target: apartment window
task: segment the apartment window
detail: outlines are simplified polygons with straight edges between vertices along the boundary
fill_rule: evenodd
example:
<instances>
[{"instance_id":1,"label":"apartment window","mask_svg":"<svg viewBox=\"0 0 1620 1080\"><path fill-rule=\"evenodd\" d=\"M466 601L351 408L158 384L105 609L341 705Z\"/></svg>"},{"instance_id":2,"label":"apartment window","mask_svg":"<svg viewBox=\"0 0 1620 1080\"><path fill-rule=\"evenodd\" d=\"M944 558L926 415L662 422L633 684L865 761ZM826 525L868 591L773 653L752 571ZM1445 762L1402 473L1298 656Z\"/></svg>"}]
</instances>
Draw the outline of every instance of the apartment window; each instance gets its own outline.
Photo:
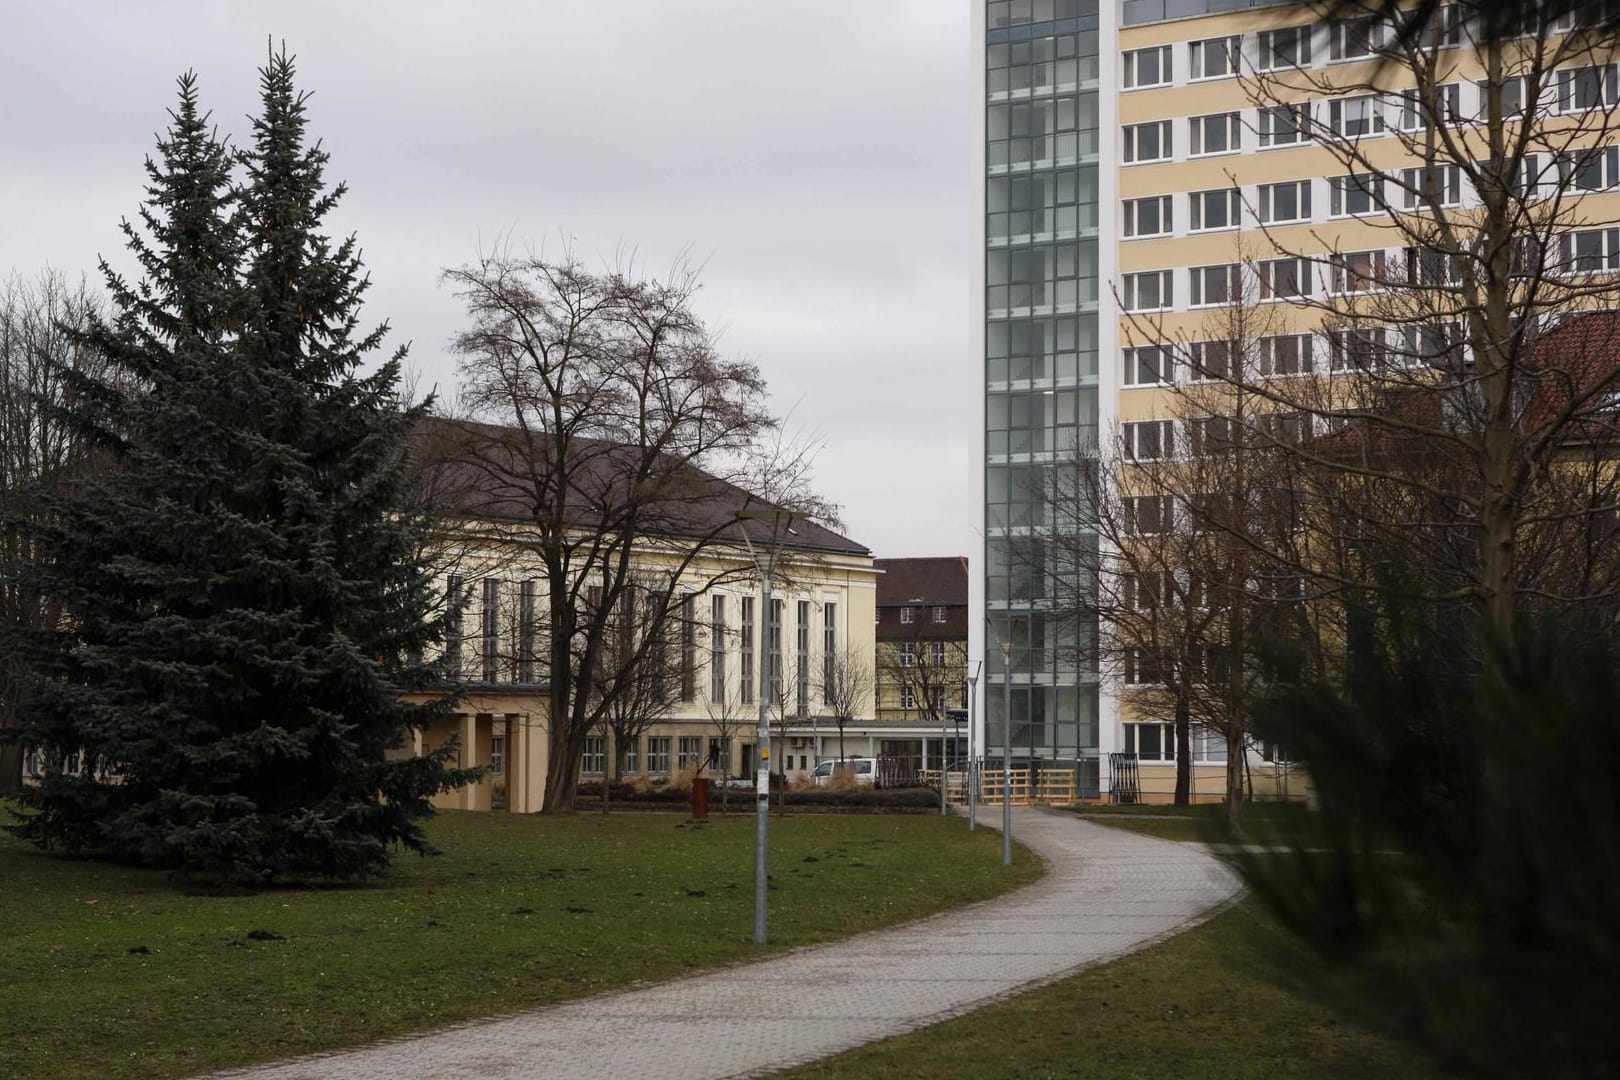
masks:
<instances>
[{"instance_id":1,"label":"apartment window","mask_svg":"<svg viewBox=\"0 0 1620 1080\"><path fill-rule=\"evenodd\" d=\"M1328 336L1331 368L1335 371L1357 370L1362 371L1377 371L1386 366L1388 359L1386 332L1383 328L1357 328L1332 331Z\"/></svg>"},{"instance_id":2,"label":"apartment window","mask_svg":"<svg viewBox=\"0 0 1620 1080\"><path fill-rule=\"evenodd\" d=\"M1293 334L1260 338L1258 362L1261 376L1272 377L1308 374L1313 370L1312 351L1312 336L1308 334Z\"/></svg>"},{"instance_id":3,"label":"apartment window","mask_svg":"<svg viewBox=\"0 0 1620 1080\"><path fill-rule=\"evenodd\" d=\"M1311 291L1310 268L1308 260L1301 258L1284 258L1263 261L1258 264L1260 275L1260 296L1262 300L1292 299L1308 296Z\"/></svg>"},{"instance_id":4,"label":"apartment window","mask_svg":"<svg viewBox=\"0 0 1620 1080\"><path fill-rule=\"evenodd\" d=\"M910 710L916 708L916 696L912 687L908 685L902 685L899 689L899 700L900 708L904 710Z\"/></svg>"},{"instance_id":5,"label":"apartment window","mask_svg":"<svg viewBox=\"0 0 1620 1080\"><path fill-rule=\"evenodd\" d=\"M946 620L946 607L937 605L932 608L931 615L931 621L935 624L943 624Z\"/></svg>"},{"instance_id":6,"label":"apartment window","mask_svg":"<svg viewBox=\"0 0 1620 1080\"><path fill-rule=\"evenodd\" d=\"M680 605L680 660L679 679L680 701L688 703L696 701L697 633L694 598L687 596L682 599Z\"/></svg>"},{"instance_id":7,"label":"apartment window","mask_svg":"<svg viewBox=\"0 0 1620 1080\"><path fill-rule=\"evenodd\" d=\"M1192 192L1189 197L1190 213L1190 230L1195 231L1211 231L1237 228L1240 223L1241 199L1240 192L1235 188L1216 189Z\"/></svg>"},{"instance_id":8,"label":"apartment window","mask_svg":"<svg viewBox=\"0 0 1620 1080\"><path fill-rule=\"evenodd\" d=\"M605 741L603 736L588 736L584 741L584 748L581 760L581 773L588 775L602 775L605 771Z\"/></svg>"},{"instance_id":9,"label":"apartment window","mask_svg":"<svg viewBox=\"0 0 1620 1080\"><path fill-rule=\"evenodd\" d=\"M505 770L505 760L506 738L497 721L496 730L492 733L489 766L490 773L497 777L504 776Z\"/></svg>"},{"instance_id":10,"label":"apartment window","mask_svg":"<svg viewBox=\"0 0 1620 1080\"><path fill-rule=\"evenodd\" d=\"M1379 287L1379 282L1386 277L1385 252L1378 250L1340 253L1332 256L1331 277L1332 291L1337 294L1352 294L1370 291Z\"/></svg>"},{"instance_id":11,"label":"apartment window","mask_svg":"<svg viewBox=\"0 0 1620 1080\"><path fill-rule=\"evenodd\" d=\"M1145 648L1126 648L1123 657L1123 682L1128 685L1151 685L1162 684L1164 680L1160 654L1156 650Z\"/></svg>"},{"instance_id":12,"label":"apartment window","mask_svg":"<svg viewBox=\"0 0 1620 1080\"><path fill-rule=\"evenodd\" d=\"M623 761L624 775L638 775L641 771L640 747L641 741L640 736L633 736L617 744L616 748Z\"/></svg>"},{"instance_id":13,"label":"apartment window","mask_svg":"<svg viewBox=\"0 0 1620 1080\"><path fill-rule=\"evenodd\" d=\"M1209 155L1236 152L1241 148L1241 120L1238 112L1226 112L1189 118L1189 155Z\"/></svg>"},{"instance_id":14,"label":"apartment window","mask_svg":"<svg viewBox=\"0 0 1620 1080\"><path fill-rule=\"evenodd\" d=\"M1124 275L1124 306L1127 311L1136 312L1167 309L1173 304L1172 270L1162 270Z\"/></svg>"},{"instance_id":15,"label":"apartment window","mask_svg":"<svg viewBox=\"0 0 1620 1080\"><path fill-rule=\"evenodd\" d=\"M750 596L741 597L740 688L740 697L743 704L753 704L756 685L755 666L755 599Z\"/></svg>"},{"instance_id":16,"label":"apartment window","mask_svg":"<svg viewBox=\"0 0 1620 1080\"><path fill-rule=\"evenodd\" d=\"M1378 135L1384 131L1384 116L1380 101L1374 94L1331 100L1328 104L1330 129L1335 135L1351 138Z\"/></svg>"},{"instance_id":17,"label":"apartment window","mask_svg":"<svg viewBox=\"0 0 1620 1080\"><path fill-rule=\"evenodd\" d=\"M646 738L647 752L647 770L649 774L668 774L670 770L671 740L670 736L650 736Z\"/></svg>"},{"instance_id":18,"label":"apartment window","mask_svg":"<svg viewBox=\"0 0 1620 1080\"><path fill-rule=\"evenodd\" d=\"M823 605L823 704L828 705L834 704L837 675L837 603L829 602Z\"/></svg>"},{"instance_id":19,"label":"apartment window","mask_svg":"<svg viewBox=\"0 0 1620 1080\"><path fill-rule=\"evenodd\" d=\"M1171 46L1165 45L1129 51L1123 53L1124 85L1126 89L1168 85L1172 82Z\"/></svg>"},{"instance_id":20,"label":"apartment window","mask_svg":"<svg viewBox=\"0 0 1620 1080\"><path fill-rule=\"evenodd\" d=\"M1127 238L1167 235L1172 231L1172 200L1170 196L1155 196L1124 201L1123 235Z\"/></svg>"},{"instance_id":21,"label":"apartment window","mask_svg":"<svg viewBox=\"0 0 1620 1080\"><path fill-rule=\"evenodd\" d=\"M807 600L798 600L796 607L795 643L796 647L796 703L800 717L808 715L811 674L810 656L811 628L811 603Z\"/></svg>"},{"instance_id":22,"label":"apartment window","mask_svg":"<svg viewBox=\"0 0 1620 1080\"><path fill-rule=\"evenodd\" d=\"M710 644L710 701L719 704L727 700L726 688L726 596L718 594L711 595Z\"/></svg>"},{"instance_id":23,"label":"apartment window","mask_svg":"<svg viewBox=\"0 0 1620 1080\"><path fill-rule=\"evenodd\" d=\"M1177 760L1175 740L1175 725L1170 723L1125 723L1124 728L1126 752L1136 754L1139 761L1156 762L1172 762ZM1224 763L1227 758L1226 742L1222 736L1198 728L1192 732L1189 742L1190 760L1196 763ZM1221 651L1224 656L1224 646L1212 646L1210 652ZM1206 672L1213 670L1206 662Z\"/></svg>"},{"instance_id":24,"label":"apartment window","mask_svg":"<svg viewBox=\"0 0 1620 1080\"><path fill-rule=\"evenodd\" d=\"M1401 179L1404 210L1413 210L1435 206L1454 207L1460 203L1460 168L1456 164L1402 169Z\"/></svg>"},{"instance_id":25,"label":"apartment window","mask_svg":"<svg viewBox=\"0 0 1620 1080\"><path fill-rule=\"evenodd\" d=\"M1239 263L1189 268L1190 302L1193 306L1214 306L1233 302L1239 296Z\"/></svg>"},{"instance_id":26,"label":"apartment window","mask_svg":"<svg viewBox=\"0 0 1620 1080\"><path fill-rule=\"evenodd\" d=\"M465 607L464 584L461 576L452 574L447 577L446 592L445 668L448 678L461 678L463 667L464 611Z\"/></svg>"},{"instance_id":27,"label":"apartment window","mask_svg":"<svg viewBox=\"0 0 1620 1080\"><path fill-rule=\"evenodd\" d=\"M1278 444L1290 446L1300 445L1309 429L1309 418L1305 413L1289 411L1279 411L1260 415L1257 419L1256 427L1270 440Z\"/></svg>"},{"instance_id":28,"label":"apartment window","mask_svg":"<svg viewBox=\"0 0 1620 1080\"><path fill-rule=\"evenodd\" d=\"M1174 511L1172 497L1168 495L1150 495L1146 496L1128 496L1123 499L1126 521L1126 531L1133 535L1156 535L1169 531L1173 526Z\"/></svg>"},{"instance_id":29,"label":"apartment window","mask_svg":"<svg viewBox=\"0 0 1620 1080\"><path fill-rule=\"evenodd\" d=\"M1166 350L1159 346L1129 348L1125 350L1124 385L1135 386L1168 385L1172 380L1171 359Z\"/></svg>"},{"instance_id":30,"label":"apartment window","mask_svg":"<svg viewBox=\"0 0 1620 1080\"><path fill-rule=\"evenodd\" d=\"M931 652L931 662L936 671L943 668L945 664L945 653L946 655L945 643L941 641L936 641L932 643Z\"/></svg>"},{"instance_id":31,"label":"apartment window","mask_svg":"<svg viewBox=\"0 0 1620 1080\"><path fill-rule=\"evenodd\" d=\"M1234 343L1227 339L1191 342L1188 348L1193 377L1197 380L1223 380L1234 376Z\"/></svg>"},{"instance_id":32,"label":"apartment window","mask_svg":"<svg viewBox=\"0 0 1620 1080\"><path fill-rule=\"evenodd\" d=\"M518 662L517 678L520 683L531 684L536 683L536 640L539 581L528 579L520 583L519 592Z\"/></svg>"},{"instance_id":33,"label":"apartment window","mask_svg":"<svg viewBox=\"0 0 1620 1080\"><path fill-rule=\"evenodd\" d=\"M1258 115L1259 143L1261 147L1273 147L1303 144L1309 139L1310 117L1310 106L1308 102L1259 108Z\"/></svg>"},{"instance_id":34,"label":"apartment window","mask_svg":"<svg viewBox=\"0 0 1620 1080\"><path fill-rule=\"evenodd\" d=\"M901 624L912 624L915 619L915 613L914 608L907 606L901 606L900 611L899 620Z\"/></svg>"},{"instance_id":35,"label":"apartment window","mask_svg":"<svg viewBox=\"0 0 1620 1080\"><path fill-rule=\"evenodd\" d=\"M481 639L480 643L482 680L486 683L495 683L499 681L501 672L499 636L500 600L501 581L487 576L482 582Z\"/></svg>"},{"instance_id":36,"label":"apartment window","mask_svg":"<svg viewBox=\"0 0 1620 1080\"><path fill-rule=\"evenodd\" d=\"M1386 25L1376 16L1369 16L1328 20L1327 27L1329 58L1336 61L1368 58L1372 56L1382 47Z\"/></svg>"},{"instance_id":37,"label":"apartment window","mask_svg":"<svg viewBox=\"0 0 1620 1080\"><path fill-rule=\"evenodd\" d=\"M1449 3L1440 6L1432 12L1422 34L1422 44L1425 49L1457 47L1462 43L1462 13L1459 5Z\"/></svg>"},{"instance_id":38,"label":"apartment window","mask_svg":"<svg viewBox=\"0 0 1620 1080\"><path fill-rule=\"evenodd\" d=\"M1417 246L1410 246L1403 249L1405 268L1405 280L1407 284L1422 286L1448 286L1456 284L1461 276L1458 255Z\"/></svg>"},{"instance_id":39,"label":"apartment window","mask_svg":"<svg viewBox=\"0 0 1620 1080\"><path fill-rule=\"evenodd\" d=\"M1427 130L1432 123L1448 126L1457 123L1461 115L1460 88L1459 84L1446 84L1435 88L1436 96L1432 101L1425 101L1416 90L1404 90L1400 96L1400 126L1402 131L1413 132Z\"/></svg>"},{"instance_id":40,"label":"apartment window","mask_svg":"<svg viewBox=\"0 0 1620 1080\"><path fill-rule=\"evenodd\" d=\"M1168 572L1160 569L1121 574L1121 598L1123 606L1128 610L1145 611L1174 606L1174 580Z\"/></svg>"},{"instance_id":41,"label":"apartment window","mask_svg":"<svg viewBox=\"0 0 1620 1080\"><path fill-rule=\"evenodd\" d=\"M697 768L706 758L704 739L700 736L682 736L677 738L676 759L676 770L681 771Z\"/></svg>"},{"instance_id":42,"label":"apartment window","mask_svg":"<svg viewBox=\"0 0 1620 1080\"><path fill-rule=\"evenodd\" d=\"M1616 64L1606 64L1558 71L1558 103L1560 111L1568 112L1610 107L1620 102L1620 72Z\"/></svg>"},{"instance_id":43,"label":"apartment window","mask_svg":"<svg viewBox=\"0 0 1620 1080\"><path fill-rule=\"evenodd\" d=\"M1124 159L1125 164L1170 160L1172 152L1171 122L1167 120L1125 126L1123 130L1124 142Z\"/></svg>"},{"instance_id":44,"label":"apartment window","mask_svg":"<svg viewBox=\"0 0 1620 1080\"><path fill-rule=\"evenodd\" d=\"M1311 25L1303 25L1278 29L1261 31L1258 35L1259 46L1256 64L1257 70L1268 71L1309 66L1311 59Z\"/></svg>"},{"instance_id":45,"label":"apartment window","mask_svg":"<svg viewBox=\"0 0 1620 1080\"><path fill-rule=\"evenodd\" d=\"M1383 205L1382 176L1375 173L1359 173L1329 177L1330 203L1330 213L1334 216L1351 216L1377 212Z\"/></svg>"},{"instance_id":46,"label":"apartment window","mask_svg":"<svg viewBox=\"0 0 1620 1080\"><path fill-rule=\"evenodd\" d=\"M1508 76L1503 78L1494 93L1500 104L1501 116L1505 119L1517 118L1525 111L1526 83L1523 76ZM1493 95L1493 88L1489 80L1479 80L1477 84L1480 121L1487 119L1489 104Z\"/></svg>"},{"instance_id":47,"label":"apartment window","mask_svg":"<svg viewBox=\"0 0 1620 1080\"><path fill-rule=\"evenodd\" d=\"M1601 191L1620 186L1620 148L1600 146L1558 154L1557 161L1560 184L1567 188L1580 191Z\"/></svg>"},{"instance_id":48,"label":"apartment window","mask_svg":"<svg viewBox=\"0 0 1620 1080\"><path fill-rule=\"evenodd\" d=\"M1220 416L1189 419L1186 423L1190 455L1196 458L1222 453L1234 447L1234 423L1230 417ZM1195 518L1208 520L1209 515L1201 509L1195 508Z\"/></svg>"},{"instance_id":49,"label":"apartment window","mask_svg":"<svg viewBox=\"0 0 1620 1080\"><path fill-rule=\"evenodd\" d=\"M1239 73L1241 58L1241 36L1225 36L1189 42L1189 78L1196 80L1231 76Z\"/></svg>"},{"instance_id":50,"label":"apartment window","mask_svg":"<svg viewBox=\"0 0 1620 1080\"><path fill-rule=\"evenodd\" d=\"M1309 220L1311 216L1311 182L1306 180L1260 185L1257 190L1258 215L1261 224L1277 224Z\"/></svg>"},{"instance_id":51,"label":"apartment window","mask_svg":"<svg viewBox=\"0 0 1620 1080\"><path fill-rule=\"evenodd\" d=\"M1560 270L1573 273L1590 273L1608 270L1620 269L1620 227L1572 231L1559 236L1560 252Z\"/></svg>"},{"instance_id":52,"label":"apartment window","mask_svg":"<svg viewBox=\"0 0 1620 1080\"><path fill-rule=\"evenodd\" d=\"M1171 458L1174 452L1174 422L1169 420L1155 420L1153 421L1129 422L1122 424L1124 449L1127 456L1136 461L1156 461Z\"/></svg>"},{"instance_id":53,"label":"apartment window","mask_svg":"<svg viewBox=\"0 0 1620 1080\"><path fill-rule=\"evenodd\" d=\"M1411 363L1452 370L1458 370L1465 366L1465 353L1461 323L1453 321L1441 321L1401 327L1402 359Z\"/></svg>"},{"instance_id":54,"label":"apartment window","mask_svg":"<svg viewBox=\"0 0 1620 1080\"><path fill-rule=\"evenodd\" d=\"M910 668L914 666L916 654L915 649L915 643L911 642L902 642L899 646L899 663L902 668Z\"/></svg>"},{"instance_id":55,"label":"apartment window","mask_svg":"<svg viewBox=\"0 0 1620 1080\"><path fill-rule=\"evenodd\" d=\"M779 703L783 702L783 625L785 610L785 600L773 599L768 613L767 638L765 657L769 679L769 693L771 702Z\"/></svg>"}]
</instances>

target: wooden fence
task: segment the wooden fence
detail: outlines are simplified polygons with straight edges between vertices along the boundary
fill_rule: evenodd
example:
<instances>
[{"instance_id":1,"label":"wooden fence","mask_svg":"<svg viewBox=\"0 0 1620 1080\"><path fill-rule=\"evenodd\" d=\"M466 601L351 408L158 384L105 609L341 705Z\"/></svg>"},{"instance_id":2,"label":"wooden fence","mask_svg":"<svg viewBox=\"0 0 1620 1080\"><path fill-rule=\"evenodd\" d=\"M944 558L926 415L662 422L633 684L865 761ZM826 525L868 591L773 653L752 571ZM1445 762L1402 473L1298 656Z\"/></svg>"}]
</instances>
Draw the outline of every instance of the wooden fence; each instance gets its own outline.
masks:
<instances>
[{"instance_id":1,"label":"wooden fence","mask_svg":"<svg viewBox=\"0 0 1620 1080\"><path fill-rule=\"evenodd\" d=\"M1081 801L1076 774L1072 768L1039 769L1033 782L1029 768L1013 768L1008 775L998 768L987 768L980 772L979 801L989 803L1001 803L1005 786L1013 805L1075 805ZM953 770L946 775L946 795L951 803L967 802L967 773L961 770ZM920 770L917 775L920 782L937 790L940 774L939 770Z\"/></svg>"}]
</instances>

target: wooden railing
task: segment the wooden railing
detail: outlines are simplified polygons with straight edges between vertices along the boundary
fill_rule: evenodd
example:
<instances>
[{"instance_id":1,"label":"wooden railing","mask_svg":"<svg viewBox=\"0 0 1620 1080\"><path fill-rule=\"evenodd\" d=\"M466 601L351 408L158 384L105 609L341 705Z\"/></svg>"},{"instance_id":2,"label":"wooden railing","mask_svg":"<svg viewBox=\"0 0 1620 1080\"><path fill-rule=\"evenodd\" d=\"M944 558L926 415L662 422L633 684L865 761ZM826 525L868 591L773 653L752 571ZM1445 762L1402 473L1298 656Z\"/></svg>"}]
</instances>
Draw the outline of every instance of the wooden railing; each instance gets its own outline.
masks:
<instances>
[{"instance_id":1,"label":"wooden railing","mask_svg":"<svg viewBox=\"0 0 1620 1080\"><path fill-rule=\"evenodd\" d=\"M1010 771L1010 779L1001 769L989 768L981 772L979 798L981 802L1002 802L1004 785L1010 794L1010 802L1014 805L1074 805L1080 801L1079 787L1073 769L1042 769L1033 785L1029 768L1015 768ZM965 803L967 799L967 773L957 770L946 774L947 798L952 803ZM918 779L924 785L937 788L940 771L934 770L918 770Z\"/></svg>"}]
</instances>

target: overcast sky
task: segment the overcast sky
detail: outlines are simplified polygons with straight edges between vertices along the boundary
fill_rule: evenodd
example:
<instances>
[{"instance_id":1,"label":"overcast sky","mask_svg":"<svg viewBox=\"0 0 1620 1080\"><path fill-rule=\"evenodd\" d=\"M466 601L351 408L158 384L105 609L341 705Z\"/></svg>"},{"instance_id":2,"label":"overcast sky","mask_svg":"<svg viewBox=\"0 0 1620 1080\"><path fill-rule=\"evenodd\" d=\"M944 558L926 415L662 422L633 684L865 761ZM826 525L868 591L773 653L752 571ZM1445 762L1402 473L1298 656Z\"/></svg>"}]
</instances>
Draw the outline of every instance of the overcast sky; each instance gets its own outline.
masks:
<instances>
[{"instance_id":1,"label":"overcast sky","mask_svg":"<svg viewBox=\"0 0 1620 1080\"><path fill-rule=\"evenodd\" d=\"M969 505L969 431L978 418L972 394L968 278L973 252L967 4L959 0L572 0L332 2L87 2L8 5L0 47L0 270L93 270L98 255L127 266L116 226L141 200L142 162L174 99L174 78L190 67L221 130L245 143L268 38L285 41L311 98L310 128L332 154L328 177L351 186L335 226L358 233L373 282L367 312L389 322L428 381L452 391L457 376L446 346L464 314L438 275L504 238L554 245L564 236L594 260L633 246L649 268L663 269L685 248L706 267L699 311L722 333L722 350L758 362L791 429L820 435L817 487L844 508L846 532L881 556L977 553L978 512Z\"/></svg>"}]
</instances>

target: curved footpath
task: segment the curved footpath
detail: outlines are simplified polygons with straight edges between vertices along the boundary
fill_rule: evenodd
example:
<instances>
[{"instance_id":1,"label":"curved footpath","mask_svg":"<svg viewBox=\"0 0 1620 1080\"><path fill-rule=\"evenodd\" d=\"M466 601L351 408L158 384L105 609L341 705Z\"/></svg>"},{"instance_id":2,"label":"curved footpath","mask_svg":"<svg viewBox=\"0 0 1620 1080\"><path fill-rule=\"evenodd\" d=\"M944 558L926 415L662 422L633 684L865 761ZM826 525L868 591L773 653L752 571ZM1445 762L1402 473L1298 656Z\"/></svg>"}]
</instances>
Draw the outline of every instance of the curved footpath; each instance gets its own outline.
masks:
<instances>
[{"instance_id":1,"label":"curved footpath","mask_svg":"<svg viewBox=\"0 0 1620 1080\"><path fill-rule=\"evenodd\" d=\"M1226 866L1193 845L1180 845L1094 824L1060 810L1015 810L1014 836L1048 860L1050 870L1040 881L1012 893L924 920L649 987L613 993L428 1034L226 1074L256 1080L419 1080L473 1076L517 1080L590 1074L625 1080L700 1080L761 1075L919 1028L1148 945L1200 922L1239 890L1238 878ZM1000 826L993 807L980 823Z\"/></svg>"}]
</instances>

